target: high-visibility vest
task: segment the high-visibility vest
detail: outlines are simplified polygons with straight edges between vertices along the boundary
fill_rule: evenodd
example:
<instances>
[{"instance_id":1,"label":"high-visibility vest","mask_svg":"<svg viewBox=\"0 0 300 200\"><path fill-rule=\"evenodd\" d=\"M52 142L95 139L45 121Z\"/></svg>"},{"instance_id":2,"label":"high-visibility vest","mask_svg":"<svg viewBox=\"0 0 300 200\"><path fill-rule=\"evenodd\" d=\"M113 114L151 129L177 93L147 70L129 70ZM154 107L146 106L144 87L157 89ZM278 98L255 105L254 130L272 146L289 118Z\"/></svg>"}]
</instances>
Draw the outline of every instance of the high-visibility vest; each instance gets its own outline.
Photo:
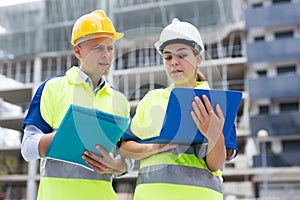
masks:
<instances>
[{"instance_id":1,"label":"high-visibility vest","mask_svg":"<svg viewBox=\"0 0 300 200\"><path fill-rule=\"evenodd\" d=\"M113 189L111 184L112 176L109 174L100 175L100 174L96 172L80 166L60 161L48 159L42 159L40 171L41 171L41 176L38 194L38 200L60 200L73 199L71 200L93 199L118 200L117 196Z\"/></svg>"},{"instance_id":2,"label":"high-visibility vest","mask_svg":"<svg viewBox=\"0 0 300 200\"><path fill-rule=\"evenodd\" d=\"M124 95L114 89L106 82L104 86L95 95L88 83L79 76L76 66L67 71L65 75L54 77L44 82L38 89L33 99L29 109L28 114L24 121L24 126L28 124L34 125L45 133L49 133L53 130L58 128L62 120L70 105L73 104L90 108L98 108L102 111L113 114L129 118L130 108L129 103ZM77 165L60 161L48 159L42 159L40 168L41 172L41 176L38 197L39 200L61 200L70 199L74 200L91 199L116 200L117 196L113 189L111 182L112 178L109 174L102 175Z\"/></svg>"},{"instance_id":3,"label":"high-visibility vest","mask_svg":"<svg viewBox=\"0 0 300 200\"><path fill-rule=\"evenodd\" d=\"M222 188L222 171L211 172L206 165L205 158L207 147L206 143L199 145L180 145L175 149L148 157L141 160L137 184L134 194L134 200L150 200L154 199L165 200L175 200L190 199L195 200L199 199L208 200L219 200L223 199ZM158 89L148 92L138 105L136 113L132 120L131 129L133 133L141 139L145 139L150 137L157 136L162 127L171 89L172 88ZM196 88L205 89L209 89L207 82L199 82Z\"/></svg>"},{"instance_id":4,"label":"high-visibility vest","mask_svg":"<svg viewBox=\"0 0 300 200\"><path fill-rule=\"evenodd\" d=\"M134 195L134 200L138 200L157 199L166 200L170 199L174 200L189 199L219 200L223 199L222 190L222 174L221 170L212 173L207 167L203 158L206 154L206 144L201 145L194 145L190 146L182 145L170 151L154 155L141 160L140 169L138 177L137 184Z\"/></svg>"}]
</instances>

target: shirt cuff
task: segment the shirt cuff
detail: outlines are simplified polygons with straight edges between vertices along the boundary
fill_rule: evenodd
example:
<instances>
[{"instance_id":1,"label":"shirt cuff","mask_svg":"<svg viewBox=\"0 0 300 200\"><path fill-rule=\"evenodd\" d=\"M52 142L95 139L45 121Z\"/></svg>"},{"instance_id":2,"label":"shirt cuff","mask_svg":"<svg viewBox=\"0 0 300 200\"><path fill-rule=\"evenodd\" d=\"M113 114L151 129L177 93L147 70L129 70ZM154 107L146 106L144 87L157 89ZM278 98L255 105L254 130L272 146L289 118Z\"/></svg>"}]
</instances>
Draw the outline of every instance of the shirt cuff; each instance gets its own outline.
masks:
<instances>
[{"instance_id":1,"label":"shirt cuff","mask_svg":"<svg viewBox=\"0 0 300 200\"><path fill-rule=\"evenodd\" d=\"M125 172L122 174L117 174L119 175L115 174L112 176L115 178L119 178L132 171L134 167L134 160L132 159L125 158L127 159L122 158L120 154L118 154L115 158L115 159L119 159L124 161L125 162L127 167L126 172Z\"/></svg>"}]
</instances>

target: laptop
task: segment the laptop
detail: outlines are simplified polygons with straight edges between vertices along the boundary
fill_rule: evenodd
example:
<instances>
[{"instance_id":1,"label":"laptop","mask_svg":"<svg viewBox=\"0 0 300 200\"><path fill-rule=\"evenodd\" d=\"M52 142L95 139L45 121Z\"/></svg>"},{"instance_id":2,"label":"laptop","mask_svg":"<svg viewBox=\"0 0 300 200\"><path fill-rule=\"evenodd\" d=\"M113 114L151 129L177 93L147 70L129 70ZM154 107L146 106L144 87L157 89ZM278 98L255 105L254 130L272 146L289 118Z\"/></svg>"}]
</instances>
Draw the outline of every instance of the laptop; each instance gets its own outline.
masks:
<instances>
[{"instance_id":1,"label":"laptop","mask_svg":"<svg viewBox=\"0 0 300 200\"><path fill-rule=\"evenodd\" d=\"M225 140L229 138L232 130L242 97L242 93L240 91L224 90L206 90L202 89L182 88L174 88L171 92L162 129L159 136L138 141L141 143L164 143L187 144L199 144L203 142L205 138L197 128L191 116L190 112L193 110L192 105L195 96L199 96L201 100L202 95L206 95L209 99L211 103L214 110L215 110L216 104L219 104L223 112L225 120L223 131L224 136Z\"/></svg>"}]
</instances>

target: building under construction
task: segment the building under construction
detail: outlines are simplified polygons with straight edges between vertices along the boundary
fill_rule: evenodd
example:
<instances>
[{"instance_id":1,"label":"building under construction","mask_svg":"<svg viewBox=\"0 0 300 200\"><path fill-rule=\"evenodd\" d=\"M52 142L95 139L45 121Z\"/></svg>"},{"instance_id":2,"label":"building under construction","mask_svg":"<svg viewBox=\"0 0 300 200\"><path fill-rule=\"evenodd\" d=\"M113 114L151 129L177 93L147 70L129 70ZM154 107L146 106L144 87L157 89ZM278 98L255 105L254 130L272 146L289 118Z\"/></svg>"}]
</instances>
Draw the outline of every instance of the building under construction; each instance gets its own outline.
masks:
<instances>
[{"instance_id":1,"label":"building under construction","mask_svg":"<svg viewBox=\"0 0 300 200\"><path fill-rule=\"evenodd\" d=\"M224 199L252 199L259 198L295 200L300 198L300 115L300 0L188 0L184 1L174 0L85 0L32 0L32 2L10 5L0 5L0 199L36 199L39 180L39 161L27 162L23 160L20 151L20 143L23 131L21 126L34 93L41 82L54 75L63 73L72 66L80 65L73 54L73 48L70 42L72 27L77 18L96 9L103 9L113 21L118 31L125 34L124 38L116 43L115 52L115 59L107 79L113 86L125 94L130 101L132 116L140 99L150 90L168 86L169 84L161 56L156 51L153 44L158 39L160 31L175 17L183 21L187 21L197 26L201 33L205 46L204 60L200 68L212 88L242 91L243 97L236 120L239 155L224 166ZM123 178L114 180L113 185L120 199L132 199L138 168L137 162L135 170Z\"/></svg>"}]
</instances>

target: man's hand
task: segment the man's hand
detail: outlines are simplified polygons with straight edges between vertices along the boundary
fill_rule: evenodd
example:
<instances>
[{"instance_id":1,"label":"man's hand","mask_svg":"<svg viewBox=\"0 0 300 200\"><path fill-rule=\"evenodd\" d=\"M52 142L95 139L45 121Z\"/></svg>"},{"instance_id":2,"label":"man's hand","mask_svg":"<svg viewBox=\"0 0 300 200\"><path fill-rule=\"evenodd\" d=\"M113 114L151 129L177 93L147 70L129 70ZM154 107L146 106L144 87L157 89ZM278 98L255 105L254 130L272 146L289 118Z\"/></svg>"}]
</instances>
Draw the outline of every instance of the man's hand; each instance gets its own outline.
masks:
<instances>
[{"instance_id":1,"label":"man's hand","mask_svg":"<svg viewBox=\"0 0 300 200\"><path fill-rule=\"evenodd\" d=\"M53 132L46 134L42 137L39 143L39 155L42 157L44 157L52 140L54 136L56 133L56 131L53 131Z\"/></svg>"},{"instance_id":2,"label":"man's hand","mask_svg":"<svg viewBox=\"0 0 300 200\"><path fill-rule=\"evenodd\" d=\"M88 151L85 151L82 157L88 165L89 165L96 171L101 174L122 174L127 171L127 166L125 162L123 160L119 159L115 159L110 156L108 152L106 152L103 148L98 145L96 147L99 152L100 152L102 156L99 156Z\"/></svg>"}]
</instances>

